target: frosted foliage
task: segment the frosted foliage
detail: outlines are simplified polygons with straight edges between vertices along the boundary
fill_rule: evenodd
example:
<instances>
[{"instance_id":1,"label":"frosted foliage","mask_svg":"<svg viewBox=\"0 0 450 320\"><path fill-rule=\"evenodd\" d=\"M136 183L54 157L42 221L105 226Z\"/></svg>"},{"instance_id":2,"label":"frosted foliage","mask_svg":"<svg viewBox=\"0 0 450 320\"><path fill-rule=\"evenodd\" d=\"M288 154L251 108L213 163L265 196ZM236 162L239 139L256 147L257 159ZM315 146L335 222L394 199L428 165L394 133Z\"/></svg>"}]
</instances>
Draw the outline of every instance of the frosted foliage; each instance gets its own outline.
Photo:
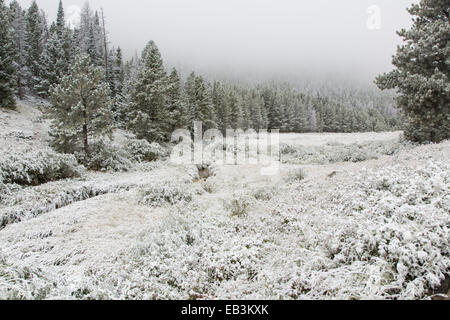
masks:
<instances>
[{"instance_id":1,"label":"frosted foliage","mask_svg":"<svg viewBox=\"0 0 450 320\"><path fill-rule=\"evenodd\" d=\"M288 179L300 166L283 164L280 177L260 177L258 168L248 166L227 166L217 168L214 176L205 181L196 182L195 166L176 166L163 162L128 173L98 173L86 176L87 182L60 181L25 190L31 197L22 203L38 198L37 187L43 194L52 189L86 184L106 190L96 197L76 202L19 223L10 224L0 231L0 298L63 299L301 299L420 299L428 298L430 289L438 287L449 274L450 265L448 227L450 223L448 143L416 147L366 162L303 166L303 179Z\"/></svg>"}]
</instances>

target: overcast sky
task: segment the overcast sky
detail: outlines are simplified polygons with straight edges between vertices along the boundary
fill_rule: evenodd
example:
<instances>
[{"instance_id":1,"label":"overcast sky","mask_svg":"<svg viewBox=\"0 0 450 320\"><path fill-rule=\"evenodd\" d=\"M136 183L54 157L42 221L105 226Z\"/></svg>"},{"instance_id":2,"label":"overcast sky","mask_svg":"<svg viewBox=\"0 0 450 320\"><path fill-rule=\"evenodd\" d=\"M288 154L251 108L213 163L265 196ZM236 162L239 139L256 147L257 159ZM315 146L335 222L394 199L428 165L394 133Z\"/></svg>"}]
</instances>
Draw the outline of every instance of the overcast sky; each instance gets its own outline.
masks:
<instances>
[{"instance_id":1,"label":"overcast sky","mask_svg":"<svg viewBox=\"0 0 450 320\"><path fill-rule=\"evenodd\" d=\"M128 57L136 50L140 51L148 40L154 40L159 47L167 64L197 69L201 72L215 72L224 71L238 74L283 73L300 76L306 72L354 77L369 81L377 74L391 69L391 57L400 41L395 31L411 25L411 18L406 10L415 0L226 0L90 0L92 9L104 8L111 42L122 47ZM72 19L76 18L77 8L82 7L85 0L63 0L66 16ZM38 5L46 11L50 20L55 20L58 0L37 0ZM377 10L367 11L374 4L380 9L380 29L368 29L367 24L369 17L372 28L377 22ZM18 0L24 7L28 7L32 0Z\"/></svg>"}]
</instances>

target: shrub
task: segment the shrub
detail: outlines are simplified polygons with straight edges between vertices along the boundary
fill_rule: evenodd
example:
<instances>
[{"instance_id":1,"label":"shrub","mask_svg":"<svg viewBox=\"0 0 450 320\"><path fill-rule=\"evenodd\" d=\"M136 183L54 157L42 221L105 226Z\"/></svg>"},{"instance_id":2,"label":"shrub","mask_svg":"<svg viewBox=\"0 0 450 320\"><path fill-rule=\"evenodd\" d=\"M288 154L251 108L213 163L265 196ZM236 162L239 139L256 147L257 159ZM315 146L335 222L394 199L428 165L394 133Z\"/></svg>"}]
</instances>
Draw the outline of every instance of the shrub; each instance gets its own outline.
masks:
<instances>
[{"instance_id":1,"label":"shrub","mask_svg":"<svg viewBox=\"0 0 450 320\"><path fill-rule=\"evenodd\" d=\"M157 143L150 143L146 140L130 139L125 143L125 149L131 159L138 162L147 161L145 162L155 161L165 156L165 151L162 146Z\"/></svg>"},{"instance_id":2,"label":"shrub","mask_svg":"<svg viewBox=\"0 0 450 320\"><path fill-rule=\"evenodd\" d=\"M288 182L298 182L303 180L306 178L306 174L302 168L301 168L294 170L289 173L288 178Z\"/></svg>"},{"instance_id":3,"label":"shrub","mask_svg":"<svg viewBox=\"0 0 450 320\"><path fill-rule=\"evenodd\" d=\"M393 141L377 141L358 144L351 144L347 145L332 143L322 146L282 146L282 163L305 164L323 164L343 162L361 162L373 159L383 155L387 155L392 156L405 149L411 148L412 144L402 141L393 140Z\"/></svg>"},{"instance_id":4,"label":"shrub","mask_svg":"<svg viewBox=\"0 0 450 320\"><path fill-rule=\"evenodd\" d=\"M167 184L157 186L155 185L142 189L139 202L141 204L148 205L154 207L158 207L162 206L166 204L173 205L182 202L187 203L191 202L193 198L193 194L191 190L187 189L186 186L175 185Z\"/></svg>"},{"instance_id":5,"label":"shrub","mask_svg":"<svg viewBox=\"0 0 450 320\"><path fill-rule=\"evenodd\" d=\"M272 199L275 195L277 192L276 188L274 187L260 187L256 189L255 189L252 194L255 199L261 201L268 201Z\"/></svg>"},{"instance_id":6,"label":"shrub","mask_svg":"<svg viewBox=\"0 0 450 320\"><path fill-rule=\"evenodd\" d=\"M90 144L90 155L86 160L84 153L77 153L76 155L78 160L90 170L99 171L128 171L132 166L132 162L129 158L127 153L123 150L114 146L106 144L104 141L98 141Z\"/></svg>"},{"instance_id":7,"label":"shrub","mask_svg":"<svg viewBox=\"0 0 450 320\"><path fill-rule=\"evenodd\" d=\"M80 172L76 159L73 155L60 154L55 152L50 149L43 149L37 150L30 147L26 147L20 151L9 149L0 156L0 178L2 184L37 185L52 181L79 176Z\"/></svg>"},{"instance_id":8,"label":"shrub","mask_svg":"<svg viewBox=\"0 0 450 320\"><path fill-rule=\"evenodd\" d=\"M230 211L232 217L243 217L247 215L248 213L249 208L251 204L250 200L247 197L243 196L237 196L235 195L232 200L225 204L226 209Z\"/></svg>"},{"instance_id":9,"label":"shrub","mask_svg":"<svg viewBox=\"0 0 450 320\"><path fill-rule=\"evenodd\" d=\"M217 186L216 184L210 181L204 180L200 181L201 188L206 192L210 194L216 192L218 187Z\"/></svg>"}]
</instances>

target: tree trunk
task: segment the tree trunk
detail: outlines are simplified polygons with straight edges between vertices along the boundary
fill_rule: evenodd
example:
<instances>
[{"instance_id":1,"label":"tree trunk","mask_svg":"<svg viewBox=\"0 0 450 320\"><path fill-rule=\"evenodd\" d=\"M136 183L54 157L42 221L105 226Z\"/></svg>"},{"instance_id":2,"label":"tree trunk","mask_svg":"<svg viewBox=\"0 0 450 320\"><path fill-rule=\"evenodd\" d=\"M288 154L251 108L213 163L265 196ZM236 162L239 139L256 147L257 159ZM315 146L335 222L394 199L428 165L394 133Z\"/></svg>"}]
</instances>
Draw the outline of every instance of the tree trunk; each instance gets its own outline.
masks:
<instances>
[{"instance_id":1,"label":"tree trunk","mask_svg":"<svg viewBox=\"0 0 450 320\"><path fill-rule=\"evenodd\" d=\"M106 74L108 74L108 56L107 43L107 39L105 23L105 19L103 9L101 9L102 24L103 38L104 52L105 70Z\"/></svg>"},{"instance_id":2,"label":"tree trunk","mask_svg":"<svg viewBox=\"0 0 450 320\"><path fill-rule=\"evenodd\" d=\"M86 122L85 123L83 126L84 145L84 150L86 158L89 158L89 153L88 136L88 126ZM86 118L86 114L84 111L84 115Z\"/></svg>"}]
</instances>

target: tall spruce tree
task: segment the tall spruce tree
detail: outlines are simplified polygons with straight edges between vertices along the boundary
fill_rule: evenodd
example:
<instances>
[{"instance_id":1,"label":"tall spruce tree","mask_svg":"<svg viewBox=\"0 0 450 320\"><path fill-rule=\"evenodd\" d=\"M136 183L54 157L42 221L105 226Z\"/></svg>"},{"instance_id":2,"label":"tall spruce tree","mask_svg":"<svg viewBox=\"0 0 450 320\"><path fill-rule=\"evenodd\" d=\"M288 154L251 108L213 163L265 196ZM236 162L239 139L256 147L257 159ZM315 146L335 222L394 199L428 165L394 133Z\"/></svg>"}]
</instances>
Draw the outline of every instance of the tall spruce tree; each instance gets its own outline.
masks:
<instances>
[{"instance_id":1,"label":"tall spruce tree","mask_svg":"<svg viewBox=\"0 0 450 320\"><path fill-rule=\"evenodd\" d=\"M10 26L10 21L9 10L5 5L3 0L0 0L0 21L2 21L0 25L0 107L13 109L15 106L15 102L14 93L16 81L15 79L16 75L16 71L14 66L14 62L16 58L16 53L14 45L14 40L12 34L12 29Z\"/></svg>"},{"instance_id":2,"label":"tall spruce tree","mask_svg":"<svg viewBox=\"0 0 450 320\"><path fill-rule=\"evenodd\" d=\"M140 67L140 60L136 53L136 56L129 61L124 64L124 79L122 91L116 99L117 115L118 126L122 128L126 127L130 120L132 101L132 92L134 92L136 84L138 77Z\"/></svg>"},{"instance_id":3,"label":"tall spruce tree","mask_svg":"<svg viewBox=\"0 0 450 320\"><path fill-rule=\"evenodd\" d=\"M42 17L40 13L39 9L35 0L33 1L31 5L27 12L26 21L26 37L25 35L27 45L26 50L26 61L27 67L29 71L27 82L29 88L34 89L36 85L40 82L40 68L39 63L40 59L43 49L43 40L44 36L42 27L43 27Z\"/></svg>"},{"instance_id":4,"label":"tall spruce tree","mask_svg":"<svg viewBox=\"0 0 450 320\"><path fill-rule=\"evenodd\" d=\"M187 109L181 94L181 85L180 78L176 69L173 68L168 78L168 84L167 101L169 116L169 133L173 132L174 130L179 129L186 128L188 124L188 114Z\"/></svg>"},{"instance_id":5,"label":"tall spruce tree","mask_svg":"<svg viewBox=\"0 0 450 320\"><path fill-rule=\"evenodd\" d=\"M236 129L241 128L241 126L243 118L241 107L237 93L234 89L231 89L228 93L226 98L226 102L230 111L229 124L229 128Z\"/></svg>"},{"instance_id":6,"label":"tall spruce tree","mask_svg":"<svg viewBox=\"0 0 450 320\"><path fill-rule=\"evenodd\" d=\"M112 126L112 117L110 112L112 103L108 86L103 80L104 76L103 68L92 66L90 59L87 55L83 54L76 57L68 75L64 76L59 84L51 90L51 97L52 107L47 108L47 114L52 121L51 124L50 134L53 139L52 144L57 151L68 153L82 153L87 162L90 157L90 144L92 140L96 140L111 134Z\"/></svg>"},{"instance_id":7,"label":"tall spruce tree","mask_svg":"<svg viewBox=\"0 0 450 320\"><path fill-rule=\"evenodd\" d=\"M12 35L14 40L14 44L16 53L14 64L16 71L16 84L17 94L21 100L23 99L25 94L27 73L26 58L26 44L25 40L26 28L25 12L16 0L13 0L10 4L11 25L12 31Z\"/></svg>"},{"instance_id":8,"label":"tall spruce tree","mask_svg":"<svg viewBox=\"0 0 450 320\"><path fill-rule=\"evenodd\" d=\"M63 7L62 0L60 0L58 6L57 17L56 24L57 32L59 39L63 39L64 34L65 30L65 16Z\"/></svg>"},{"instance_id":9,"label":"tall spruce tree","mask_svg":"<svg viewBox=\"0 0 450 320\"><path fill-rule=\"evenodd\" d=\"M101 55L99 51L98 43L96 35L94 31L94 26L92 23L89 28L89 32L87 40L87 47L86 52L90 58L92 64L96 66L98 66L102 65L102 60Z\"/></svg>"},{"instance_id":10,"label":"tall spruce tree","mask_svg":"<svg viewBox=\"0 0 450 320\"><path fill-rule=\"evenodd\" d=\"M168 90L167 77L159 49L153 41L150 41L144 49L142 55L142 59L138 77L131 95L131 104L129 110L129 118L128 127L138 138L150 141L162 141L166 139L169 127L168 118L167 100L166 95Z\"/></svg>"},{"instance_id":11,"label":"tall spruce tree","mask_svg":"<svg viewBox=\"0 0 450 320\"><path fill-rule=\"evenodd\" d=\"M226 94L225 89L222 83L215 81L213 85L212 98L212 102L215 110L217 121L217 125L219 129L224 135L230 123L230 113L229 106L226 100Z\"/></svg>"},{"instance_id":12,"label":"tall spruce tree","mask_svg":"<svg viewBox=\"0 0 450 320\"><path fill-rule=\"evenodd\" d=\"M402 46L399 46L396 54L393 59L393 65L397 68L389 73L378 77L376 83L382 89L397 89L398 95L397 104L406 117L405 136L410 140L422 142L426 141L437 142L450 138L450 61L449 56L450 44L450 24L449 20L450 4L449 0L421 0L419 4L415 4L407 11L415 17L412 29L398 32L405 42Z\"/></svg>"},{"instance_id":13,"label":"tall spruce tree","mask_svg":"<svg viewBox=\"0 0 450 320\"><path fill-rule=\"evenodd\" d=\"M58 83L62 75L64 75L68 70L68 66L64 49L60 39L56 30L50 37L46 44L45 48L42 54L40 61L40 75L41 81L37 84L35 88L37 93L42 97L46 98L49 96L49 92L50 88Z\"/></svg>"},{"instance_id":14,"label":"tall spruce tree","mask_svg":"<svg viewBox=\"0 0 450 320\"><path fill-rule=\"evenodd\" d=\"M118 95L122 94L123 87L124 83L124 66L121 48L119 47L118 47L113 57L114 59L112 63L113 69L112 67L113 81L113 97L116 97Z\"/></svg>"},{"instance_id":15,"label":"tall spruce tree","mask_svg":"<svg viewBox=\"0 0 450 320\"><path fill-rule=\"evenodd\" d=\"M184 89L185 100L190 114L189 121L190 128L193 129L194 121L199 121L203 123L203 131L213 129L217 127L215 115L210 91L206 82L202 76L198 76L192 71L185 84L185 91Z\"/></svg>"}]
</instances>

